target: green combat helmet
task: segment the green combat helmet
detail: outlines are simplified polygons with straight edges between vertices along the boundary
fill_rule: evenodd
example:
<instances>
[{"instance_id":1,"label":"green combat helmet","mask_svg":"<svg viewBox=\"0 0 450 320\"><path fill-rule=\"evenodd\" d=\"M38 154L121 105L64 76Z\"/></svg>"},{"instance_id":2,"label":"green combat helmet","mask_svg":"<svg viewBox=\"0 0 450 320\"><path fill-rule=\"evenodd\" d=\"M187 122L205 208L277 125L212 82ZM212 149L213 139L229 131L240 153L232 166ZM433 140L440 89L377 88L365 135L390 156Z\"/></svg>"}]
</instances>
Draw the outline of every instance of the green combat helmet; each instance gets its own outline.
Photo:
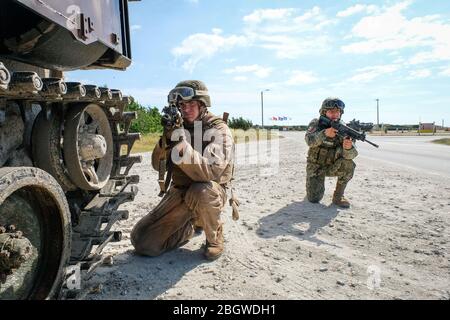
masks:
<instances>
[{"instance_id":1,"label":"green combat helmet","mask_svg":"<svg viewBox=\"0 0 450 320\"><path fill-rule=\"evenodd\" d=\"M341 115L344 114L345 103L340 99L336 97L329 97L324 100L321 107L320 112L321 115L325 115L326 111L329 110L336 108L340 109L341 113Z\"/></svg>"},{"instance_id":2,"label":"green combat helmet","mask_svg":"<svg viewBox=\"0 0 450 320\"><path fill-rule=\"evenodd\" d=\"M198 100L202 102L207 108L211 107L211 102L208 90L206 86L202 81L196 80L187 80L178 83L174 89L170 92L168 98L169 102L179 99L186 100Z\"/></svg>"}]
</instances>

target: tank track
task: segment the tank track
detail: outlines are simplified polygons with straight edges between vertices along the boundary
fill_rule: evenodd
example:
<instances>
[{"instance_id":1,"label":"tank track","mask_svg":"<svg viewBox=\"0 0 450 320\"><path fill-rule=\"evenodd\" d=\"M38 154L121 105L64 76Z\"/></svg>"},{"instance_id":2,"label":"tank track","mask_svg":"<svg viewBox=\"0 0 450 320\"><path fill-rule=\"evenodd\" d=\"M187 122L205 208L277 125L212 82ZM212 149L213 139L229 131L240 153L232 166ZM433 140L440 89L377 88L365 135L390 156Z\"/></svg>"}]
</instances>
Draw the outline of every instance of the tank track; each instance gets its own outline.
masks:
<instances>
[{"instance_id":1,"label":"tank track","mask_svg":"<svg viewBox=\"0 0 450 320\"><path fill-rule=\"evenodd\" d=\"M124 112L125 107L131 102L130 97L122 96L121 91L73 82L66 82L58 78L41 78L34 72L15 72L11 74L0 61L0 107L8 101L15 101L21 105L39 104L46 113L51 113L55 104L64 105L69 109L71 104L86 103L94 103L100 106L106 111L113 135L113 145L114 151L113 166L109 181L100 191L87 191L79 189L65 192L70 208L72 220L72 239L70 265L76 265L90 273L102 260L101 252L109 242L120 241L122 236L121 231L110 231L116 221L128 219L128 212L124 210L118 210L119 206L126 202L133 201L137 191L135 184L139 182L139 175L129 175L130 170L134 164L142 162L142 156L130 156L131 149L136 140L140 140L140 134L129 132L131 123L138 115L134 112ZM0 112L0 123L4 116ZM131 185L128 191L124 190Z\"/></svg>"}]
</instances>

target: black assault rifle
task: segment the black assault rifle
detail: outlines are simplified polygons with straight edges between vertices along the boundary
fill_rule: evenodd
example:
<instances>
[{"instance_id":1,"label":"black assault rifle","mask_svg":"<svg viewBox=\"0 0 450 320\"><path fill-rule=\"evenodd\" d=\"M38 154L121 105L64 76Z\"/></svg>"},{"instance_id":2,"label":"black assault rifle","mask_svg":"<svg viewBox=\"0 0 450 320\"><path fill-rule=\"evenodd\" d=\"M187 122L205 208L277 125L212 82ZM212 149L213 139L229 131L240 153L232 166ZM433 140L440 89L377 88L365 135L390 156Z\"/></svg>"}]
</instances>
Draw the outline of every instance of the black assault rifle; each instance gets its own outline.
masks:
<instances>
[{"instance_id":1,"label":"black assault rifle","mask_svg":"<svg viewBox=\"0 0 450 320\"><path fill-rule=\"evenodd\" d=\"M169 130L174 128L178 128L182 127L183 123L183 121L181 113L179 109L176 105L177 104L170 104L170 105L163 108L161 118L161 125L162 125L164 129Z\"/></svg>"},{"instance_id":2,"label":"black assault rifle","mask_svg":"<svg viewBox=\"0 0 450 320\"><path fill-rule=\"evenodd\" d=\"M362 131L363 133L371 131L373 128L373 123L363 123L358 120L354 119L353 120L347 123L346 125L351 128L358 131Z\"/></svg>"},{"instance_id":3,"label":"black assault rifle","mask_svg":"<svg viewBox=\"0 0 450 320\"><path fill-rule=\"evenodd\" d=\"M331 127L337 130L337 134L342 137L345 138L345 137L349 137L353 140L358 140L369 143L375 147L379 147L377 144L373 143L366 139L366 135L351 128L342 123L338 120L337 121L333 121L322 115L319 120L319 127L322 129L326 129Z\"/></svg>"},{"instance_id":4,"label":"black assault rifle","mask_svg":"<svg viewBox=\"0 0 450 320\"><path fill-rule=\"evenodd\" d=\"M170 156L166 150L171 148L172 142L168 139L167 132L178 128L182 128L183 124L183 120L181 112L174 102L167 106L163 108L161 118L161 124L164 129L163 134L161 138L161 147L164 151L160 153L159 162L159 170L158 181L160 188L160 192L159 196L162 197L166 192L169 188L171 182L172 176L172 162Z\"/></svg>"}]
</instances>

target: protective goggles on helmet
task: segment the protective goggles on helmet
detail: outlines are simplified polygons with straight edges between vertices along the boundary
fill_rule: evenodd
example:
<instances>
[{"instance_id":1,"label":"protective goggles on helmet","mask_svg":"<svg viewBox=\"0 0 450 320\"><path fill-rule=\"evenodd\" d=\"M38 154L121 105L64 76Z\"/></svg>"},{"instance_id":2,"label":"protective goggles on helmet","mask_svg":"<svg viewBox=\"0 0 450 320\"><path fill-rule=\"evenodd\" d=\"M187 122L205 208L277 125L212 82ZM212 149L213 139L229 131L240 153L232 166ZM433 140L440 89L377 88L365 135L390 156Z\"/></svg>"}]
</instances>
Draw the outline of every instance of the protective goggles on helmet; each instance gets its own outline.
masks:
<instances>
[{"instance_id":1,"label":"protective goggles on helmet","mask_svg":"<svg viewBox=\"0 0 450 320\"><path fill-rule=\"evenodd\" d=\"M325 103L325 108L328 109L338 108L339 109L344 110L345 106L344 102L340 100L330 100Z\"/></svg>"},{"instance_id":2,"label":"protective goggles on helmet","mask_svg":"<svg viewBox=\"0 0 450 320\"><path fill-rule=\"evenodd\" d=\"M170 91L168 95L168 103L177 102L179 97L183 100L190 100L194 98L196 96L206 96L208 95L208 91L200 90L196 90L190 87L177 87Z\"/></svg>"}]
</instances>

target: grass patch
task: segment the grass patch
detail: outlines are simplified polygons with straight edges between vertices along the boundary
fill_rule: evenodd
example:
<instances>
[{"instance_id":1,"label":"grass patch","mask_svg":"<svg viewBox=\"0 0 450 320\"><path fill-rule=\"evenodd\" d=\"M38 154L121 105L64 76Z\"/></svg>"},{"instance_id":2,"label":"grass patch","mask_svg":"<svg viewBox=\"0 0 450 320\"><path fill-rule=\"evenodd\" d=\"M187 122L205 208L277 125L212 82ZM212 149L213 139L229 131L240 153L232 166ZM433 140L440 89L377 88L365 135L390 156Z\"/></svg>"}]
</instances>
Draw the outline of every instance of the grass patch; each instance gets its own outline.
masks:
<instances>
[{"instance_id":1,"label":"grass patch","mask_svg":"<svg viewBox=\"0 0 450 320\"><path fill-rule=\"evenodd\" d=\"M450 146L450 138L444 138L442 139L434 140L431 142L439 144L448 145Z\"/></svg>"},{"instance_id":2,"label":"grass patch","mask_svg":"<svg viewBox=\"0 0 450 320\"><path fill-rule=\"evenodd\" d=\"M263 140L270 140L274 139L283 138L278 132L273 133L273 132L265 130L257 130L251 129L246 131L239 129L230 129L234 138L235 143L244 143L252 141ZM162 133L152 133L148 134L143 134L140 141L136 141L132 149L131 153L140 153L149 152L153 151L154 147L158 141Z\"/></svg>"},{"instance_id":3,"label":"grass patch","mask_svg":"<svg viewBox=\"0 0 450 320\"><path fill-rule=\"evenodd\" d=\"M159 139L161 134L159 133L151 133L149 134L144 134L141 136L141 140L135 142L131 151L131 153L140 153L153 151L154 148Z\"/></svg>"}]
</instances>

